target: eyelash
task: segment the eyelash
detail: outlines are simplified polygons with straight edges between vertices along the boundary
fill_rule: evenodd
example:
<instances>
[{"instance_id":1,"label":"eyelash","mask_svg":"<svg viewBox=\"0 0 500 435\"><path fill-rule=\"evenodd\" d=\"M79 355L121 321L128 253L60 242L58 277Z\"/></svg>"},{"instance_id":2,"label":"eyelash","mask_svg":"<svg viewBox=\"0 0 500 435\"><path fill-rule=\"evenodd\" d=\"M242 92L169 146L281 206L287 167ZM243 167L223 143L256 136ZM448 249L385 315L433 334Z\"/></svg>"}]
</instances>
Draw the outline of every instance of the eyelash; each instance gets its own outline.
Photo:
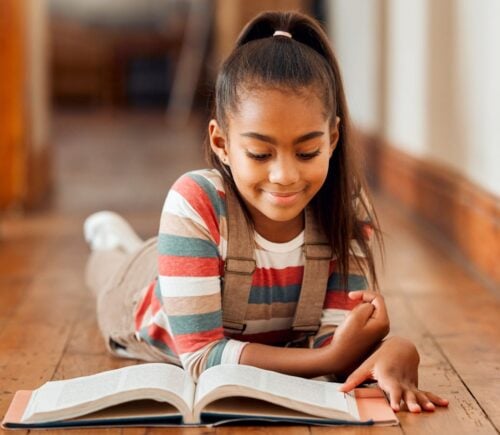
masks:
<instances>
[{"instance_id":1,"label":"eyelash","mask_svg":"<svg viewBox=\"0 0 500 435\"><path fill-rule=\"evenodd\" d=\"M310 160L319 155L322 151L318 150L311 153L298 153L297 155L300 159L305 160ZM246 150L246 154L248 157L258 161L263 161L267 159L271 154L254 154L247 151Z\"/></svg>"}]
</instances>

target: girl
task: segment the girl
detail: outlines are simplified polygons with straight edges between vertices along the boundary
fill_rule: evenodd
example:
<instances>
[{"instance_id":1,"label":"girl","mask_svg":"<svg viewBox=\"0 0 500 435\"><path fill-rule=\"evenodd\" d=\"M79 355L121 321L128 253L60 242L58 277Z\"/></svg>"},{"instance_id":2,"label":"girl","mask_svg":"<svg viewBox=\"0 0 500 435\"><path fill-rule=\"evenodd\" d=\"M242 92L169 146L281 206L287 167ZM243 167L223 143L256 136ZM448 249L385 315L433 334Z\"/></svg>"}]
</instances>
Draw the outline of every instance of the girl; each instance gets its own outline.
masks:
<instances>
[{"instance_id":1,"label":"girl","mask_svg":"<svg viewBox=\"0 0 500 435\"><path fill-rule=\"evenodd\" d=\"M353 161L348 112L338 66L325 33L313 19L295 12L264 12L247 24L238 39L234 50L222 66L216 82L214 115L208 126L206 149L212 169L191 172L179 178L169 191L163 209L158 238L143 243L124 220L112 212L100 212L86 219L84 233L93 250L87 268L87 282L97 296L98 322L109 350L115 355L182 365L194 378L213 365L231 363L245 364L299 376L312 377L326 375L346 380L341 389L346 392L367 379L375 379L388 394L394 411L403 400L411 412L431 411L448 401L417 388L418 354L413 344L399 337L386 338L390 326L383 298L379 293L370 242L373 232L378 238L379 230L364 185Z\"/></svg>"}]
</instances>

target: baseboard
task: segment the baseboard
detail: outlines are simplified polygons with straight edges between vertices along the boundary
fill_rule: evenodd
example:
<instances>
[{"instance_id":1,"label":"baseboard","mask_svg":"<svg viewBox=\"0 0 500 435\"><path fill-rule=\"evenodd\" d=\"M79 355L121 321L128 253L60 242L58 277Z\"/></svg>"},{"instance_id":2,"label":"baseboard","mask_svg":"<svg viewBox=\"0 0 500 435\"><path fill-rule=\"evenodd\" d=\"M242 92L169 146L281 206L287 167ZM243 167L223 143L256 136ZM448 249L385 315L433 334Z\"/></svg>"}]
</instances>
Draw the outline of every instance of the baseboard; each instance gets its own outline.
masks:
<instances>
[{"instance_id":1,"label":"baseboard","mask_svg":"<svg viewBox=\"0 0 500 435\"><path fill-rule=\"evenodd\" d=\"M500 287L500 242L499 238L500 218L500 200L447 167L410 156L376 137L370 137L358 132L363 151L369 181L373 188L391 197L431 225L457 250L476 271L496 288Z\"/></svg>"}]
</instances>

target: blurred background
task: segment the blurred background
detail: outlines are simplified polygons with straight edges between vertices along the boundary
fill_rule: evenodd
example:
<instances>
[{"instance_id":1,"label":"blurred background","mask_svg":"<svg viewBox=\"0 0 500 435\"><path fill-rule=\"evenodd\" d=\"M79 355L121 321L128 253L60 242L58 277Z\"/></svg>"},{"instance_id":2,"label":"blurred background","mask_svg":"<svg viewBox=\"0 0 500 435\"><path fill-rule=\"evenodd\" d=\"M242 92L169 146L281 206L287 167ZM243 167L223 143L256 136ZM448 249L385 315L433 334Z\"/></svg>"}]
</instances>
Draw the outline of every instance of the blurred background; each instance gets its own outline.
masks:
<instances>
[{"instance_id":1,"label":"blurred background","mask_svg":"<svg viewBox=\"0 0 500 435\"><path fill-rule=\"evenodd\" d=\"M185 171L205 166L202 150L208 120L211 94L218 66L229 52L242 26L259 11L270 9L297 9L316 17L328 32L343 72L347 95L366 172L374 191L428 226L486 280L496 286L500 283L499 259L500 131L500 2L493 0L418 0L191 0L0 0L0 220L20 220L35 216L83 216L101 208L126 213L149 212L158 216L166 193L172 182Z\"/></svg>"}]
</instances>

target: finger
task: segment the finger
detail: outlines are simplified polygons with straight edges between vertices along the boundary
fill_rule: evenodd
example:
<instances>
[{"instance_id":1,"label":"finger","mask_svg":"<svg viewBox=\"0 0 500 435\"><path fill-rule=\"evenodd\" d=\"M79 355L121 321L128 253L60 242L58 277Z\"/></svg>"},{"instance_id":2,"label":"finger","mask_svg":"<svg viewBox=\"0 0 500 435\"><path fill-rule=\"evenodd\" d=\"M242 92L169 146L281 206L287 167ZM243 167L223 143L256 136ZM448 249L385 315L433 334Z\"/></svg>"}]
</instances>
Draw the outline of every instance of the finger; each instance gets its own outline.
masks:
<instances>
[{"instance_id":1,"label":"finger","mask_svg":"<svg viewBox=\"0 0 500 435\"><path fill-rule=\"evenodd\" d=\"M403 392L403 399L405 402L410 412L415 413L419 413L421 412L421 408L417 401L415 394L413 391L408 389Z\"/></svg>"},{"instance_id":2,"label":"finger","mask_svg":"<svg viewBox=\"0 0 500 435\"><path fill-rule=\"evenodd\" d=\"M432 412L436 409L435 408L434 404L430 401L425 392L419 391L418 390L415 394L418 403L422 409L428 412Z\"/></svg>"},{"instance_id":3,"label":"finger","mask_svg":"<svg viewBox=\"0 0 500 435\"><path fill-rule=\"evenodd\" d=\"M361 300L364 302L371 302L373 299L378 293L375 292L370 290L358 290L356 291L350 291L348 294L349 298L353 299L354 300Z\"/></svg>"},{"instance_id":4,"label":"finger","mask_svg":"<svg viewBox=\"0 0 500 435\"><path fill-rule=\"evenodd\" d=\"M363 364L359 368L352 372L341 386L337 389L342 392L348 392L350 391L367 379L371 378L371 372L367 366L368 365Z\"/></svg>"},{"instance_id":5,"label":"finger","mask_svg":"<svg viewBox=\"0 0 500 435\"><path fill-rule=\"evenodd\" d=\"M360 321L364 325L371 317L375 309L373 305L369 303L361 303L351 310L348 316L351 320L356 319Z\"/></svg>"},{"instance_id":6,"label":"finger","mask_svg":"<svg viewBox=\"0 0 500 435\"><path fill-rule=\"evenodd\" d=\"M382 319L388 319L388 315L386 306L383 297L379 294L378 294L372 299L371 303L375 308L374 312L372 316L373 318Z\"/></svg>"},{"instance_id":7,"label":"finger","mask_svg":"<svg viewBox=\"0 0 500 435\"><path fill-rule=\"evenodd\" d=\"M439 396L433 393L425 391L423 391L423 392L431 402L435 405L444 407L448 406L449 402L447 399L442 398Z\"/></svg>"},{"instance_id":8,"label":"finger","mask_svg":"<svg viewBox=\"0 0 500 435\"><path fill-rule=\"evenodd\" d=\"M390 405L393 410L397 412L400 411L400 405L402 397L402 390L399 386L395 385L394 385L384 389L384 390L389 396L390 401Z\"/></svg>"}]
</instances>

